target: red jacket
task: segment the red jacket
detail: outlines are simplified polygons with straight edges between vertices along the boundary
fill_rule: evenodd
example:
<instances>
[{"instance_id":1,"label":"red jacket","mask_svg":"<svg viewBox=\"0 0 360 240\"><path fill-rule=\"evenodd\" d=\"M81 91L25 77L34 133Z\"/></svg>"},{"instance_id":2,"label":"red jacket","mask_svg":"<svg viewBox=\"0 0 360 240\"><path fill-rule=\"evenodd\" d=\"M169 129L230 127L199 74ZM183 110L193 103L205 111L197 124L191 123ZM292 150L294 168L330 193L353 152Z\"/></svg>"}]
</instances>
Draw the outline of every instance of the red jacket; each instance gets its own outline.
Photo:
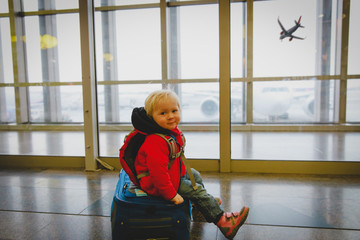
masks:
<instances>
[{"instance_id":1,"label":"red jacket","mask_svg":"<svg viewBox=\"0 0 360 240\"><path fill-rule=\"evenodd\" d=\"M135 163L137 174L148 171L150 175L140 179L140 187L146 192L151 195L160 196L167 200L174 198L178 190L180 182L180 177L184 176L186 172L185 167L180 158L175 159L169 170L168 168L169 158L169 147L165 140L159 136L154 134L149 134L146 138L139 150ZM183 144L181 136L181 131L177 128L171 131L182 148Z\"/></svg>"}]
</instances>

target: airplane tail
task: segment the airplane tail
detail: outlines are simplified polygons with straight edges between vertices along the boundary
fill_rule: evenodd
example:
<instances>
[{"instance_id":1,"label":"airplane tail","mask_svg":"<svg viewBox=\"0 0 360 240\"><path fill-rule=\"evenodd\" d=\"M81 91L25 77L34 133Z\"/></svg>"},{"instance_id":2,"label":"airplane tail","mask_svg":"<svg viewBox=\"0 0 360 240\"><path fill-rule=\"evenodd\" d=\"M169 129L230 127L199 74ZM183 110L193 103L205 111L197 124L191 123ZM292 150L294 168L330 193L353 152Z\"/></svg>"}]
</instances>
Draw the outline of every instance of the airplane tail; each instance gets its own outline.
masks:
<instances>
[{"instance_id":1,"label":"airplane tail","mask_svg":"<svg viewBox=\"0 0 360 240\"><path fill-rule=\"evenodd\" d=\"M304 26L302 26L300 22L302 17L303 16L300 16L298 21L295 20L295 24L299 27L304 28Z\"/></svg>"}]
</instances>

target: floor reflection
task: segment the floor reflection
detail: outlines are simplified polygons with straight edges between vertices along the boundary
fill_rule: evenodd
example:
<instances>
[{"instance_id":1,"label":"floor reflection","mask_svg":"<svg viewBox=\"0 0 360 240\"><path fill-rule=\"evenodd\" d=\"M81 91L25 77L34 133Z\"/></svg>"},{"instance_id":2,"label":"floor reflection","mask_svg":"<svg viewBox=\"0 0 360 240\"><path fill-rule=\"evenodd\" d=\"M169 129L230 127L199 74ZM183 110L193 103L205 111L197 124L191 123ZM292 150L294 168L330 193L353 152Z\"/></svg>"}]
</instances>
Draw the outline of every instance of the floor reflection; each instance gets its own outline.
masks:
<instances>
[{"instance_id":1,"label":"floor reflection","mask_svg":"<svg viewBox=\"0 0 360 240\"><path fill-rule=\"evenodd\" d=\"M306 175L211 173L202 172L204 183L209 193L222 199L222 206L225 211L239 211L243 205L247 205L251 208L247 222L239 231L235 239L268 239L272 240L293 239L360 239L360 176L328 176ZM0 239L111 239L110 207L118 178L118 172L103 171L99 172L85 172L76 170L16 169L0 169ZM191 239L217 240L225 239L214 224L203 222L191 222Z\"/></svg>"},{"instance_id":2,"label":"floor reflection","mask_svg":"<svg viewBox=\"0 0 360 240\"><path fill-rule=\"evenodd\" d=\"M360 132L233 132L231 136L231 159L278 160L321 161L360 161L360 148L358 147L360 143ZM0 131L0 155L42 155L65 156L84 156L84 136L83 132L77 131L46 131ZM187 140L186 152L187 158L204 159L219 159L219 132L184 132ZM118 157L119 149L122 146L124 138L128 132L112 131L101 131L99 135L100 155L106 157Z\"/></svg>"}]
</instances>

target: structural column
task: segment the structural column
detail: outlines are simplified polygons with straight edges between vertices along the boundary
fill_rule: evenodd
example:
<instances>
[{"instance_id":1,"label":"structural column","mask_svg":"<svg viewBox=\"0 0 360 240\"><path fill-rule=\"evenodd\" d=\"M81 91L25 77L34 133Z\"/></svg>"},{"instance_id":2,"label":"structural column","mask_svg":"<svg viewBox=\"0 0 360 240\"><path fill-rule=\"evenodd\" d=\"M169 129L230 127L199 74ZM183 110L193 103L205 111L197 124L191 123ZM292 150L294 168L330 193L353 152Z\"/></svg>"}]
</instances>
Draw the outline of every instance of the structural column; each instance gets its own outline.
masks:
<instances>
[{"instance_id":1,"label":"structural column","mask_svg":"<svg viewBox=\"0 0 360 240\"><path fill-rule=\"evenodd\" d=\"M231 160L231 94L230 88L231 86L230 65L230 0L219 0L219 30L220 72L220 77L219 81L220 87L220 132L220 172L231 172L231 165L230 167Z\"/></svg>"},{"instance_id":2,"label":"structural column","mask_svg":"<svg viewBox=\"0 0 360 240\"><path fill-rule=\"evenodd\" d=\"M79 0L80 21L81 49L82 73L82 77L84 116L84 125L85 147L85 169L88 171L96 170L97 166L96 158L97 160L99 155L98 142L98 127L96 102L96 90L95 67L95 60L94 55L95 48L94 44L93 7L93 0Z\"/></svg>"}]
</instances>

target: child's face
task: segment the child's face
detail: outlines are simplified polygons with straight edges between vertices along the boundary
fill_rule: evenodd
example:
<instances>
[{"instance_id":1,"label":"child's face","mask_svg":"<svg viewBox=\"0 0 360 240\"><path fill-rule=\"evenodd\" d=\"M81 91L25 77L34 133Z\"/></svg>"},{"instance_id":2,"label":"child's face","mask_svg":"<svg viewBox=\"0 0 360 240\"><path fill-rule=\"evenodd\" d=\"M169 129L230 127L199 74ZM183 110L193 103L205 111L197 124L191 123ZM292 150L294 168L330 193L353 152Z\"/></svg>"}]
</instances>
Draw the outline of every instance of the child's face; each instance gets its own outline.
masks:
<instances>
[{"instance_id":1,"label":"child's face","mask_svg":"<svg viewBox=\"0 0 360 240\"><path fill-rule=\"evenodd\" d=\"M175 99L171 97L165 100L162 100L157 103L152 115L153 118L156 123L160 126L165 129L172 130L177 127L180 121L180 110L177 103L176 99Z\"/></svg>"}]
</instances>

